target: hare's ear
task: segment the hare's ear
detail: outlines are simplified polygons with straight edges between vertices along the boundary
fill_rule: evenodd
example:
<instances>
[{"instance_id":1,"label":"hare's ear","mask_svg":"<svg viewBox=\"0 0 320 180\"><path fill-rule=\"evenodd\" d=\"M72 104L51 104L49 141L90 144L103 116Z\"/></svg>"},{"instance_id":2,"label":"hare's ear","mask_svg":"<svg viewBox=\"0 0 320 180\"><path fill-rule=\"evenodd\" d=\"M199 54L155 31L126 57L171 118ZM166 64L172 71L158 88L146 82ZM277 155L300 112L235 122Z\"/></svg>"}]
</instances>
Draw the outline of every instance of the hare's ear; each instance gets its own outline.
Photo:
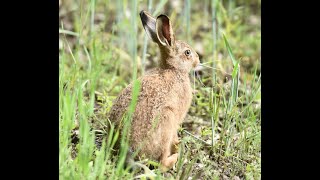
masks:
<instances>
[{"instance_id":1,"label":"hare's ear","mask_svg":"<svg viewBox=\"0 0 320 180\"><path fill-rule=\"evenodd\" d=\"M156 32L156 19L150 15L150 14L143 10L140 13L140 17L144 28L147 34L154 42L159 43L159 42Z\"/></svg>"},{"instance_id":2,"label":"hare's ear","mask_svg":"<svg viewBox=\"0 0 320 180\"><path fill-rule=\"evenodd\" d=\"M175 40L173 31L170 20L167 16L162 14L157 17L156 24L156 28L158 39L161 44L165 46L170 45L168 46L173 46L175 42L174 42Z\"/></svg>"}]
</instances>

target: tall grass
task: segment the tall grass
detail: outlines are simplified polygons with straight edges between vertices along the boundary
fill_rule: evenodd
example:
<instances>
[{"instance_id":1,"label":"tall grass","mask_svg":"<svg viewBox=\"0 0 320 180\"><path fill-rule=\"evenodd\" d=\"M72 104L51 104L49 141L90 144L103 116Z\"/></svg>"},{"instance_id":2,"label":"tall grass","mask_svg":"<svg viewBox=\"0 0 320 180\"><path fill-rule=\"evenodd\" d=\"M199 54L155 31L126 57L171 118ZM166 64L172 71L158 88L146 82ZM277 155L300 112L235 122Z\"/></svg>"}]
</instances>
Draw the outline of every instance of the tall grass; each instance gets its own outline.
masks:
<instances>
[{"instance_id":1,"label":"tall grass","mask_svg":"<svg viewBox=\"0 0 320 180\"><path fill-rule=\"evenodd\" d=\"M220 179L227 175L230 179L236 176L242 179L260 179L260 144L261 128L260 97L261 81L259 52L260 44L259 28L249 24L249 16L253 12L247 4L240 1L228 1L208 0L203 5L194 0L186 0L182 4L182 13L171 8L172 1L160 0L129 1L125 0L112 3L108 1L86 0L80 1L66 0L72 8L66 6L61 8L73 9L60 19L59 38L61 46L59 52L59 179L132 179L136 178L165 179ZM181 139L179 147L180 155L174 169L166 173L161 173L157 169L151 170L144 165L142 170L134 171L124 168L128 147L128 131L139 93L140 87L138 68L144 73L145 65L148 60L147 54L158 55L154 44L147 45L150 40L146 37L139 18L139 10L149 10L155 17L163 12L172 13L177 24L185 23L185 26L176 26L176 38L187 41L191 46L195 45L195 34L200 37L202 52L201 62L206 69L202 70L202 75L193 81L196 93L186 121L179 132ZM106 115L110 108L114 99L129 82L133 83L132 101L126 114L123 118L124 125L122 129L115 128ZM120 152L115 154L114 145L120 140ZM157 166L153 161L141 160L137 164L153 164ZM243 64L249 60L253 62L247 67ZM210 23L207 30L204 21ZM141 68L138 62L142 59ZM210 4L210 9L204 6ZM225 81L225 75L230 79Z\"/></svg>"},{"instance_id":2,"label":"tall grass","mask_svg":"<svg viewBox=\"0 0 320 180\"><path fill-rule=\"evenodd\" d=\"M186 29L186 37L185 35L187 42L189 42L190 44L191 40L190 20L191 2L190 0L185 0L185 13Z\"/></svg>"},{"instance_id":3,"label":"tall grass","mask_svg":"<svg viewBox=\"0 0 320 180\"><path fill-rule=\"evenodd\" d=\"M213 0L211 1L212 13L212 35L213 47L212 52L213 56L212 57L213 59L212 64L212 68L214 69L216 68L216 64L214 60L217 60L217 47L218 35L218 31L217 26L218 28L217 19L217 11L218 13L217 5L219 1L217 0ZM212 84L215 85L216 83L216 75L215 71L212 71Z\"/></svg>"},{"instance_id":4,"label":"tall grass","mask_svg":"<svg viewBox=\"0 0 320 180\"><path fill-rule=\"evenodd\" d=\"M131 122L137 101L138 96L140 89L140 81L137 80L137 63L136 59L137 53L137 38L136 40L137 32L137 2L138 1L135 0L131 1L131 7L132 11L131 20L132 31L131 31L130 35L132 38L130 42L130 49L131 55L133 62L133 75L132 77L133 81L132 100L129 106L128 115L128 116L124 118L124 127L122 131L121 145L119 157L119 161L117 169L117 176L122 176L127 153L129 149L129 139L128 137L129 133L128 133L131 126Z\"/></svg>"},{"instance_id":5,"label":"tall grass","mask_svg":"<svg viewBox=\"0 0 320 180\"><path fill-rule=\"evenodd\" d=\"M217 20L217 10L218 12L217 6L218 0L213 0L211 1L212 13L212 44L213 42L212 56L213 60L212 61L212 83L214 87L216 84L216 70L215 72L216 67L217 53L218 30L217 27L218 27ZM212 89L211 94L210 100L213 99L215 100L212 102L210 102L211 106L211 128L212 133L211 140L212 148L214 144L215 131L215 128L217 125L219 119L218 115L219 111L219 104L217 104L217 95Z\"/></svg>"}]
</instances>

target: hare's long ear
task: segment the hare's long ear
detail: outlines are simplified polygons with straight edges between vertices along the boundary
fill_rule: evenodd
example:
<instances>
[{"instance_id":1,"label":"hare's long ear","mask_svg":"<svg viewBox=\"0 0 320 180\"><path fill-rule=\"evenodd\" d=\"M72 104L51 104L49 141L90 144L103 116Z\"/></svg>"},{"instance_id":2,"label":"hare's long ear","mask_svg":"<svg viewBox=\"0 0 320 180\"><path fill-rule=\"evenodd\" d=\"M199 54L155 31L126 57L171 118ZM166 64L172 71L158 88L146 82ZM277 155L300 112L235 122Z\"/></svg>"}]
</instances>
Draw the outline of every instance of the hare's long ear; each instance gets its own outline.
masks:
<instances>
[{"instance_id":1,"label":"hare's long ear","mask_svg":"<svg viewBox=\"0 0 320 180\"><path fill-rule=\"evenodd\" d=\"M167 16L162 14L157 17L156 24L156 29L159 42L163 45L166 46L168 45L172 47L174 45L175 41L174 35L170 20Z\"/></svg>"},{"instance_id":2,"label":"hare's long ear","mask_svg":"<svg viewBox=\"0 0 320 180\"><path fill-rule=\"evenodd\" d=\"M147 34L154 42L159 43L159 42L156 32L156 19L150 15L150 14L143 10L140 13L140 17L144 28Z\"/></svg>"}]
</instances>

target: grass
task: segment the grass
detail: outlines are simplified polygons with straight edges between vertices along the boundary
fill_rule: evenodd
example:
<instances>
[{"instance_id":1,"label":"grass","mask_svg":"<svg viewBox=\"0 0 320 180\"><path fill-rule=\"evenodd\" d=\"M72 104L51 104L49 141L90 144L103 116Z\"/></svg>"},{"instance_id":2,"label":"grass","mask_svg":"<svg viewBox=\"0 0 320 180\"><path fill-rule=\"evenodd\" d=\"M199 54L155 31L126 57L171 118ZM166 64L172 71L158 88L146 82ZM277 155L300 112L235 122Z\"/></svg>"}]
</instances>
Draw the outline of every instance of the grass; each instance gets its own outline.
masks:
<instances>
[{"instance_id":1,"label":"grass","mask_svg":"<svg viewBox=\"0 0 320 180\"><path fill-rule=\"evenodd\" d=\"M260 54L261 50L260 39L260 1L255 2L206 0L199 4L196 0L176 1L157 0L129 1L125 0L115 2L111 1L87 0L80 1L66 0L60 5L59 46L59 165L61 179L143 179L147 177L154 179L220 179L224 178L261 179L261 108L260 104L261 92ZM141 9L148 10L155 16L161 13L167 13L171 18L177 39L186 40L199 53L203 69L199 72L190 72L192 84L197 92L194 96L189 112L179 132L182 141L179 148L180 156L174 169L162 174L156 169L151 171L144 165L157 163L145 160L139 162L143 168L135 172L131 172L123 167L127 147L125 142L118 155L112 151L116 141L120 138L119 134L124 132L114 128L105 115L110 110L113 101L122 89L134 80L136 94L132 93L134 100L139 91L139 83L135 79L156 65L159 55L158 49L156 44L147 39L139 18L139 13ZM128 115L123 118L128 129L130 125L130 113L134 108L135 101L133 101ZM120 141L127 141L124 137ZM109 132L107 127L112 127Z\"/></svg>"}]
</instances>

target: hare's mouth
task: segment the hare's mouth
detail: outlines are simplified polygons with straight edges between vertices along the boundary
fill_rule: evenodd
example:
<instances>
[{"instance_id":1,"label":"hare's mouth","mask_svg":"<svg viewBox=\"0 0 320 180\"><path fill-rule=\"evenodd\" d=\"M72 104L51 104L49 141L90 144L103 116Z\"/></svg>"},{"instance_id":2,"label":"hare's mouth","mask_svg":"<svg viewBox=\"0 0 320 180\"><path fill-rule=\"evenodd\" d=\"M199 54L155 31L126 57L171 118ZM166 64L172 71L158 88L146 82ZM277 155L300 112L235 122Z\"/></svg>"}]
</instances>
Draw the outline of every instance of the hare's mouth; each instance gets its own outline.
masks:
<instances>
[{"instance_id":1,"label":"hare's mouth","mask_svg":"<svg viewBox=\"0 0 320 180\"><path fill-rule=\"evenodd\" d=\"M200 63L196 64L194 66L194 71L197 71L195 72L203 70L203 68Z\"/></svg>"},{"instance_id":2,"label":"hare's mouth","mask_svg":"<svg viewBox=\"0 0 320 180\"><path fill-rule=\"evenodd\" d=\"M200 68L201 65L199 61L195 61L192 65L194 69L195 68L194 70L197 70L195 69Z\"/></svg>"}]
</instances>

